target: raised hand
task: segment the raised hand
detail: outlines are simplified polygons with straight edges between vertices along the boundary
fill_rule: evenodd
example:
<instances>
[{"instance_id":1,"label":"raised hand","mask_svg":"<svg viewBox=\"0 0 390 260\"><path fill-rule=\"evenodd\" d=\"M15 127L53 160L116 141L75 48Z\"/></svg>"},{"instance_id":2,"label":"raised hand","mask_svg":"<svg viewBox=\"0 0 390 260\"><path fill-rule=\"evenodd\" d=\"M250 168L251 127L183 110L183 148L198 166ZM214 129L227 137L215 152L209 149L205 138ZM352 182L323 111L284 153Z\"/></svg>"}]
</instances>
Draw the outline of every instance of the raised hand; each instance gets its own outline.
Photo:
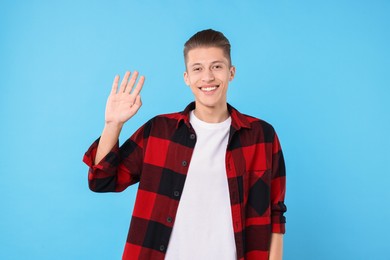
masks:
<instances>
[{"instance_id":1,"label":"raised hand","mask_svg":"<svg viewBox=\"0 0 390 260\"><path fill-rule=\"evenodd\" d=\"M114 79L111 92L108 98L106 106L105 116L105 120L106 124L115 124L121 126L132 117L136 114L138 110L142 105L140 93L145 80L145 76L141 76L136 84L138 76L138 72L134 71L130 79L130 75L131 74L128 70L125 74L118 90L118 84L120 78L118 74Z\"/></svg>"}]
</instances>

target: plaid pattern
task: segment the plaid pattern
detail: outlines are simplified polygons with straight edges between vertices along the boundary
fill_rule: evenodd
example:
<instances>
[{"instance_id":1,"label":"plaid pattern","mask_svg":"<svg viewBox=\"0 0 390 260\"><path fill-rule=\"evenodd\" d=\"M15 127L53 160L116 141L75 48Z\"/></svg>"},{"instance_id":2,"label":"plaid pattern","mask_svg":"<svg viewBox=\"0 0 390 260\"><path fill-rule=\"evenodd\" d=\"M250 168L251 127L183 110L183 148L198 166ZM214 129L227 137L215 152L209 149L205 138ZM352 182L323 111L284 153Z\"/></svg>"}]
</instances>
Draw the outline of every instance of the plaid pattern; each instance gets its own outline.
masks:
<instances>
[{"instance_id":1,"label":"plaid pattern","mask_svg":"<svg viewBox=\"0 0 390 260\"><path fill-rule=\"evenodd\" d=\"M138 190L127 240L122 259L164 259L186 177L193 150L196 142L196 134L189 122L189 112L195 108L195 103L191 103L183 112L157 116L149 121L139 129L119 148L118 143L97 166L93 164L99 139L95 141L84 155L84 162L90 167L88 177L90 189L97 192L120 192L135 183L139 182ZM285 233L285 215L286 207L284 203L285 189L285 168L283 156L278 138L272 126L261 120L240 113L228 104L228 109L232 119L226 157L226 166L237 255L237 259L268 259L272 232Z\"/></svg>"}]
</instances>

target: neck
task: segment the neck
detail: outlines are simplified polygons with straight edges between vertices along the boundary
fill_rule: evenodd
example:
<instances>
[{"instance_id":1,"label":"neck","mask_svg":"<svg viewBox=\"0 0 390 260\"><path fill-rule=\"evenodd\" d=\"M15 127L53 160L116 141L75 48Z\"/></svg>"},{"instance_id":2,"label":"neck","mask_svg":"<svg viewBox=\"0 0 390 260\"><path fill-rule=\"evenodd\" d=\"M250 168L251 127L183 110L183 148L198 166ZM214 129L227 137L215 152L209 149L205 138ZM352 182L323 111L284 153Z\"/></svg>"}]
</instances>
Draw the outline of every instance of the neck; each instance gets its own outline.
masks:
<instances>
[{"instance_id":1,"label":"neck","mask_svg":"<svg viewBox=\"0 0 390 260\"><path fill-rule=\"evenodd\" d=\"M227 104L224 105L226 106L219 108L221 109L205 107L196 105L194 112L195 116L199 119L205 122L210 123L219 123L224 121L229 117L229 113L227 108Z\"/></svg>"}]
</instances>

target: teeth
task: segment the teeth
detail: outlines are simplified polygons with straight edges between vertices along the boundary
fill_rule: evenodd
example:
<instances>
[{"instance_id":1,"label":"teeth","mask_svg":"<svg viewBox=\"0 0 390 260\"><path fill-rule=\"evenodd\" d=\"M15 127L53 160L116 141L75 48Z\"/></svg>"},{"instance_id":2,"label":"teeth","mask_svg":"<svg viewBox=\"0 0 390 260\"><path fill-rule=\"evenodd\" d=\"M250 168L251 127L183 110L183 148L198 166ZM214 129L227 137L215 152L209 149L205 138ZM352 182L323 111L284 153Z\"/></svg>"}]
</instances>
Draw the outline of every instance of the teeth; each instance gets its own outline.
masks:
<instances>
[{"instance_id":1,"label":"teeth","mask_svg":"<svg viewBox=\"0 0 390 260\"><path fill-rule=\"evenodd\" d=\"M205 87L201 88L202 91L206 91L207 92L215 90L217 87L215 86L213 87Z\"/></svg>"}]
</instances>

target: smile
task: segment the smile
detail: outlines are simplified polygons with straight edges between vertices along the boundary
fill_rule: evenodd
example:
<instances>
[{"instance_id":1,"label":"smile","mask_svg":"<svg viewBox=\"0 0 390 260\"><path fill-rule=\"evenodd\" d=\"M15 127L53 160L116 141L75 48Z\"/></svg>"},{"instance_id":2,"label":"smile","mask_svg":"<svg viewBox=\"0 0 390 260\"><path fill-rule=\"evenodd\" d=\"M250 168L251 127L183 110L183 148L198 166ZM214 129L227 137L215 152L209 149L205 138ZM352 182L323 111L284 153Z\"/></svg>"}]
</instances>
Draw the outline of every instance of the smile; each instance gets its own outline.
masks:
<instances>
[{"instance_id":1,"label":"smile","mask_svg":"<svg viewBox=\"0 0 390 260\"><path fill-rule=\"evenodd\" d=\"M220 86L206 86L204 87L200 87L199 89L204 92L210 92L215 90Z\"/></svg>"}]
</instances>

